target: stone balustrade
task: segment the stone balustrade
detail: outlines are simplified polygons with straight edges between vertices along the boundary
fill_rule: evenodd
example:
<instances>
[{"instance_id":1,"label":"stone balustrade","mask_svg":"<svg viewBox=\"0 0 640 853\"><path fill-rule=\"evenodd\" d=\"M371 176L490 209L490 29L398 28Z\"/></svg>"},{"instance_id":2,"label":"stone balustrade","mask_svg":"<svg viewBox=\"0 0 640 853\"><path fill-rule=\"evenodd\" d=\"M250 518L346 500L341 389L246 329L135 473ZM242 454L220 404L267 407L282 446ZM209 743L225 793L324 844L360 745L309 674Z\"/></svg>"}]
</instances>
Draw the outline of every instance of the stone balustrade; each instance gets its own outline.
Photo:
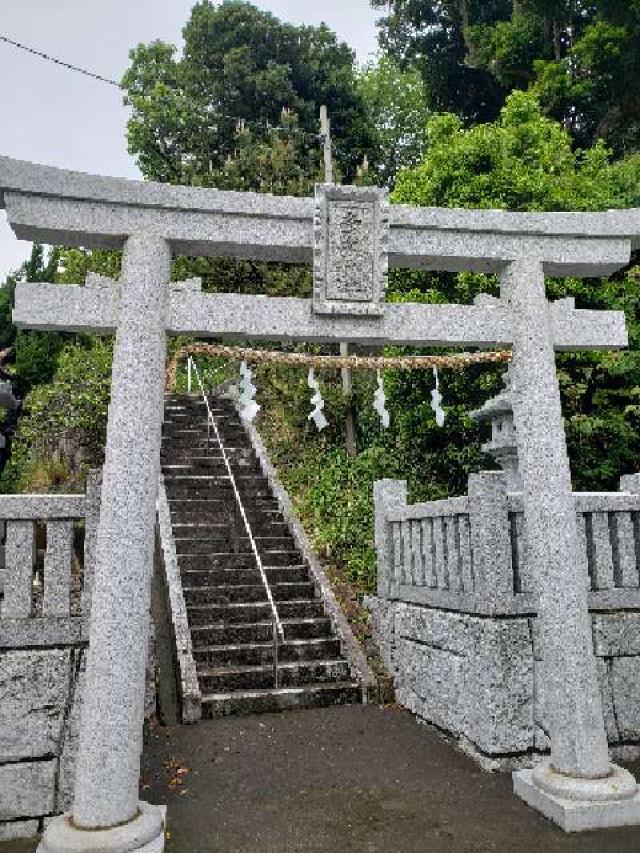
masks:
<instances>
[{"instance_id":1,"label":"stone balustrade","mask_svg":"<svg viewBox=\"0 0 640 853\"><path fill-rule=\"evenodd\" d=\"M383 547L389 551L379 583L389 598L466 612L502 615L535 612L533 567L527 559L522 495L500 490L497 473L486 472L476 476L476 489L473 500L466 496L424 503L397 505L388 510L380 499L376 505L379 530L386 528ZM588 569L590 610L640 609L640 494L622 491L615 493L574 493L576 513L582 553ZM484 497L495 506L496 485L502 494L501 511L491 514L484 505ZM489 559L482 560L482 544L486 544Z\"/></svg>"},{"instance_id":2,"label":"stone balustrade","mask_svg":"<svg viewBox=\"0 0 640 853\"><path fill-rule=\"evenodd\" d=\"M90 605L91 568L95 561L95 537L99 512L99 480L96 472L89 475L86 494L60 495L0 495L0 522L4 531L2 546L3 562L0 601L0 791L0 839L34 834L47 817L68 809L72 798L75 755L77 746L80 700L88 637L86 614ZM84 523L84 548L78 534Z\"/></svg>"},{"instance_id":3,"label":"stone balustrade","mask_svg":"<svg viewBox=\"0 0 640 853\"><path fill-rule=\"evenodd\" d=\"M509 768L530 764L534 756L549 749L545 686L540 674L541 651L536 617L535 568L528 558L522 494L508 492L504 472L484 472L470 476L468 496L409 505L404 481L379 481L375 486L378 595L370 599L374 632L386 663L394 677L399 701L419 716L458 736L460 744L485 766ZM588 570L588 595L599 681L609 745L626 756L640 752L640 493L634 491L636 477L624 477L618 493L573 493L581 553Z\"/></svg>"}]
</instances>

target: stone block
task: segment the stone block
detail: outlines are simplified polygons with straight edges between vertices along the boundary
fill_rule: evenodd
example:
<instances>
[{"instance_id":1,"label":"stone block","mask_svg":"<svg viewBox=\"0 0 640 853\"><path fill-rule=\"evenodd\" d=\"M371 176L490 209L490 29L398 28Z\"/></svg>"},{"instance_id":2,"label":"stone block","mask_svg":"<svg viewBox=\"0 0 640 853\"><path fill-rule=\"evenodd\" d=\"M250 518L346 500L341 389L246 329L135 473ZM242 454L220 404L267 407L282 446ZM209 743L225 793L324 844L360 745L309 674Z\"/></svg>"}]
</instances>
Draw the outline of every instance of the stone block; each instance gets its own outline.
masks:
<instances>
[{"instance_id":1,"label":"stone block","mask_svg":"<svg viewBox=\"0 0 640 853\"><path fill-rule=\"evenodd\" d=\"M398 681L400 689L399 696L403 697L406 705L406 691L410 690L421 701L417 704L413 700L411 710L416 710L422 717L446 730L456 733L460 733L463 717L461 710L461 703L464 699L464 674L465 662L463 657L447 650L419 645L411 641L399 639L397 643L397 656L399 675Z\"/></svg>"},{"instance_id":2,"label":"stone block","mask_svg":"<svg viewBox=\"0 0 640 853\"><path fill-rule=\"evenodd\" d=\"M463 729L468 737L483 751L489 754L524 751L532 749L534 737L534 666L530 634L527 619L501 620L487 620L471 619L475 624L475 644L467 657Z\"/></svg>"},{"instance_id":3,"label":"stone block","mask_svg":"<svg viewBox=\"0 0 640 853\"><path fill-rule=\"evenodd\" d=\"M39 827L39 820L20 820L0 823L0 841L3 841L16 839L33 837L37 834Z\"/></svg>"},{"instance_id":4,"label":"stone block","mask_svg":"<svg viewBox=\"0 0 640 853\"><path fill-rule=\"evenodd\" d=\"M35 762L20 762L0 766L0 820L9 820L16 818L40 817L53 811L56 768L57 760Z\"/></svg>"},{"instance_id":5,"label":"stone block","mask_svg":"<svg viewBox=\"0 0 640 853\"><path fill-rule=\"evenodd\" d=\"M614 706L613 689L611 675L611 663L598 657L597 664L597 671L601 694L602 704L608 743L615 743L620 740L620 735Z\"/></svg>"},{"instance_id":6,"label":"stone block","mask_svg":"<svg viewBox=\"0 0 640 853\"><path fill-rule=\"evenodd\" d=\"M70 710L65 720L61 739L58 786L55 812L63 812L69 810L72 806L75 777L75 764L79 738L80 716L85 677L86 650L77 650L72 662L73 670L73 677L71 681L72 694L69 701Z\"/></svg>"},{"instance_id":7,"label":"stone block","mask_svg":"<svg viewBox=\"0 0 640 853\"><path fill-rule=\"evenodd\" d=\"M394 634L393 629L394 618L393 614L394 604L389 602L382 598L373 595L365 597L365 606L370 613L372 636L379 650L382 659L389 672L393 670L392 655L393 638Z\"/></svg>"},{"instance_id":8,"label":"stone block","mask_svg":"<svg viewBox=\"0 0 640 853\"><path fill-rule=\"evenodd\" d=\"M458 655L465 655L474 647L474 629L479 620L473 620L467 615L409 605L398 615L396 629L399 636L406 639L413 640L437 649L447 650Z\"/></svg>"},{"instance_id":9,"label":"stone block","mask_svg":"<svg viewBox=\"0 0 640 853\"><path fill-rule=\"evenodd\" d=\"M600 657L611 657L640 655L640 613L620 613L613 613L593 614L594 646L596 655Z\"/></svg>"},{"instance_id":10,"label":"stone block","mask_svg":"<svg viewBox=\"0 0 640 853\"><path fill-rule=\"evenodd\" d=\"M49 649L34 651L10 651L0 655L0 761L10 761L56 754L58 750L65 706L67 700L69 681L70 650Z\"/></svg>"},{"instance_id":11,"label":"stone block","mask_svg":"<svg viewBox=\"0 0 640 853\"><path fill-rule=\"evenodd\" d=\"M640 738L640 657L624 657L613 659L611 666L611 680L613 696L613 708L614 708L621 740L636 740Z\"/></svg>"}]
</instances>

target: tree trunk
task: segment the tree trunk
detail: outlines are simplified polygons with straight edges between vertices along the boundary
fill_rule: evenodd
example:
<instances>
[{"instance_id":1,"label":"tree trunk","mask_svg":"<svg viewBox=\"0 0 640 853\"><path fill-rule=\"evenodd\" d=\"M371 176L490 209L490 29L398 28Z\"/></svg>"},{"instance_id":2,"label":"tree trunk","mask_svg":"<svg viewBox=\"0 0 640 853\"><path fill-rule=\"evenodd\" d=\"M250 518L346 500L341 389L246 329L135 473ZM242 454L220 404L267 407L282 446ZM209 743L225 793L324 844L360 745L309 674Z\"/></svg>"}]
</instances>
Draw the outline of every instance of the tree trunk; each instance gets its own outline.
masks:
<instances>
[{"instance_id":1,"label":"tree trunk","mask_svg":"<svg viewBox=\"0 0 640 853\"><path fill-rule=\"evenodd\" d=\"M460 12L462 27L462 33L464 44L466 49L465 64L472 65L474 60L474 47L471 41L469 33L470 23L470 0L460 0Z\"/></svg>"},{"instance_id":2,"label":"tree trunk","mask_svg":"<svg viewBox=\"0 0 640 853\"><path fill-rule=\"evenodd\" d=\"M357 456L356 416L355 409L352 399L349 399L345 419L346 450L348 455L352 457ZM352 390L352 371L348 368L343 368L341 372L342 378L342 389L345 396L351 398ZM340 355L349 355L349 344L345 342L340 344Z\"/></svg>"},{"instance_id":3,"label":"tree trunk","mask_svg":"<svg viewBox=\"0 0 640 853\"><path fill-rule=\"evenodd\" d=\"M554 53L554 57L558 62L561 58L562 53L561 48L561 29L559 24L557 20L553 20L553 31Z\"/></svg>"}]
</instances>

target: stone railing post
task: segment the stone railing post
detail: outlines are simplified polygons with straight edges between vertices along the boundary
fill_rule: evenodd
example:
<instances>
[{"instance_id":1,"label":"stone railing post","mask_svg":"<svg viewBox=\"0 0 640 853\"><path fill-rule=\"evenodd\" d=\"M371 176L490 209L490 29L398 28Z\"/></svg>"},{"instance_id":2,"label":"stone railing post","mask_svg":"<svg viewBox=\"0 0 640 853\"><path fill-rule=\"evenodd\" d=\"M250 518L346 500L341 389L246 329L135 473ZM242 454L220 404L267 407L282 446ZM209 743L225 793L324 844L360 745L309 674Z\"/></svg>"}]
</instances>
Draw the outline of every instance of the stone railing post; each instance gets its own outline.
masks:
<instances>
[{"instance_id":1,"label":"stone railing post","mask_svg":"<svg viewBox=\"0 0 640 853\"><path fill-rule=\"evenodd\" d=\"M514 585L508 511L506 478L502 471L489 471L470 475L468 479L470 542L473 559L474 592L499 608L501 602L510 602L514 594Z\"/></svg>"},{"instance_id":2,"label":"stone railing post","mask_svg":"<svg viewBox=\"0 0 640 853\"><path fill-rule=\"evenodd\" d=\"M399 509L407 504L407 486L406 481L384 479L374 482L375 536L375 543L377 555L377 590L380 597L387 598L393 581L391 552L392 544L389 532L390 525L387 520L387 513L392 509Z\"/></svg>"},{"instance_id":3,"label":"stone railing post","mask_svg":"<svg viewBox=\"0 0 640 853\"><path fill-rule=\"evenodd\" d=\"M513 338L513 357L511 369L513 411L523 483L524 522L527 533L528 558L532 567L538 603L538 625L551 741L551 758L533 769L514 773L514 788L521 797L566 828L574 829L610 825L621 802L626 815L636 796L636 780L627 772L609 763L607 739L593 647L584 562L580 555L575 508L556 372L550 308L546 298L543 264L535 258L522 258L509 264L502 278L502 298L509 303ZM592 806L598 802L597 816Z\"/></svg>"},{"instance_id":4,"label":"stone railing post","mask_svg":"<svg viewBox=\"0 0 640 853\"><path fill-rule=\"evenodd\" d=\"M169 288L171 252L164 238L137 234L126 241L123 258L121 303L115 345L95 571L93 577L89 645L71 819L57 818L48 827L40 849L49 853L106 849L114 851L163 850L164 818L160 808L140 802L138 793L148 641L150 593L154 545L156 501L159 473L166 348L165 327Z\"/></svg>"},{"instance_id":5,"label":"stone railing post","mask_svg":"<svg viewBox=\"0 0 640 853\"><path fill-rule=\"evenodd\" d=\"M102 469L93 469L87 474L86 487L84 559L84 577L82 601L82 613L89 621L91 608L91 599L96 559L97 536L100 513L101 487L102 481Z\"/></svg>"},{"instance_id":6,"label":"stone railing post","mask_svg":"<svg viewBox=\"0 0 640 853\"><path fill-rule=\"evenodd\" d=\"M623 475L620 479L619 490L635 494L640 494L640 473L634 473L636 474Z\"/></svg>"}]
</instances>

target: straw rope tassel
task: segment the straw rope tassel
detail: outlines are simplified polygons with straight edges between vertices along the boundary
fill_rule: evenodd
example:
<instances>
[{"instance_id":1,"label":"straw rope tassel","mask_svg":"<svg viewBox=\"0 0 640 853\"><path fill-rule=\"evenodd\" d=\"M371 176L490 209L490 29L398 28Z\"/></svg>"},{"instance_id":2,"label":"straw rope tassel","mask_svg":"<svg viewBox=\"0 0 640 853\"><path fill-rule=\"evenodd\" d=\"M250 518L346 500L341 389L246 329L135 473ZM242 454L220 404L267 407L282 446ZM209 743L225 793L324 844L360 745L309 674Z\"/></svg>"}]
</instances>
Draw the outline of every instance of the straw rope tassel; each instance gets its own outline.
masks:
<instances>
[{"instance_id":1,"label":"straw rope tassel","mask_svg":"<svg viewBox=\"0 0 640 853\"><path fill-rule=\"evenodd\" d=\"M256 402L254 398L257 389L252 380L252 372L245 361L242 361L240 367L241 378L240 387L242 392L238 402L242 405L240 416L243 421L249 422L253 421L261 408Z\"/></svg>"},{"instance_id":2,"label":"straw rope tassel","mask_svg":"<svg viewBox=\"0 0 640 853\"><path fill-rule=\"evenodd\" d=\"M308 384L309 388L315 391L311 399L311 403L314 407L307 419L313 420L318 430L321 431L329 425L323 411L325 404L321 393L319 384L313 367L310 367L308 375Z\"/></svg>"},{"instance_id":3,"label":"straw rope tassel","mask_svg":"<svg viewBox=\"0 0 640 853\"><path fill-rule=\"evenodd\" d=\"M383 380L381 371L377 370L377 388L374 397L374 402L373 407L380 417L382 427L386 429L390 426L390 415L386 407L386 396L384 390Z\"/></svg>"},{"instance_id":4,"label":"straw rope tassel","mask_svg":"<svg viewBox=\"0 0 640 853\"><path fill-rule=\"evenodd\" d=\"M316 355L305 353L287 353L276 351L251 349L214 344L191 344L178 350L167 365L166 382L169 389L175 388L178 364L190 355L206 355L255 364L270 363L330 369L350 368L355 369L399 369L404 370L441 368L452 369L461 369L472 364L509 362L511 358L511 351L492 351L443 355L415 356L362 356L352 355L346 356Z\"/></svg>"},{"instance_id":5,"label":"straw rope tassel","mask_svg":"<svg viewBox=\"0 0 640 853\"><path fill-rule=\"evenodd\" d=\"M435 380L435 387L431 393L431 407L435 414L437 424L441 429L444 425L445 419L445 413L441 405L443 398L439 388L439 380L437 367L433 367L433 372Z\"/></svg>"}]
</instances>

